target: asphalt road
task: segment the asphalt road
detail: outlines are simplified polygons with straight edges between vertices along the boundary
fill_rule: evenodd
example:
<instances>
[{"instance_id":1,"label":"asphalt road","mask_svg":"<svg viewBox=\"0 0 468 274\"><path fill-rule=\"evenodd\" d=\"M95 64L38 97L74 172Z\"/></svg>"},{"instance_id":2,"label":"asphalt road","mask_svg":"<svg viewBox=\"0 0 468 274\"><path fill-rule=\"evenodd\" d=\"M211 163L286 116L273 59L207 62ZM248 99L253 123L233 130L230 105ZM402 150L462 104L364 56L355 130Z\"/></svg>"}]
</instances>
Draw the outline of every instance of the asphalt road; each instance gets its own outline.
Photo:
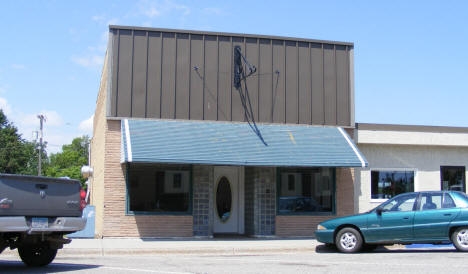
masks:
<instances>
[{"instance_id":1,"label":"asphalt road","mask_svg":"<svg viewBox=\"0 0 468 274\"><path fill-rule=\"evenodd\" d=\"M171 274L194 273L426 273L468 273L468 253L460 253L451 248L439 248L419 250L398 249L388 250L383 248L371 253L347 254L341 254L324 246L318 246L316 251L276 253L261 254L261 253L222 255L211 254L195 255L179 254L157 255L140 255L136 254L104 256L68 255L58 255L52 264L43 268L26 268L15 255L0 255L0 273L58 273L62 272L89 273L160 273Z\"/></svg>"}]
</instances>

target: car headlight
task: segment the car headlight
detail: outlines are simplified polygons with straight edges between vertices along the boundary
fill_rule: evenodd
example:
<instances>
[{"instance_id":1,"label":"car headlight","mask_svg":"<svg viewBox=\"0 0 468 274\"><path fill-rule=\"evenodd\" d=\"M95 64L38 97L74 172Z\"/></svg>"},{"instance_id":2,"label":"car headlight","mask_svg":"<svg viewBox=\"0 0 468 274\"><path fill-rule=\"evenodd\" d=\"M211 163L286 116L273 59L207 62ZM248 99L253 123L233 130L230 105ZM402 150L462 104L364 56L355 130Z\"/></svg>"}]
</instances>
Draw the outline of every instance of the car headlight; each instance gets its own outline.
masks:
<instances>
[{"instance_id":1,"label":"car headlight","mask_svg":"<svg viewBox=\"0 0 468 274\"><path fill-rule=\"evenodd\" d=\"M327 229L325 227L319 224L318 226L317 224L317 230L322 230Z\"/></svg>"}]
</instances>

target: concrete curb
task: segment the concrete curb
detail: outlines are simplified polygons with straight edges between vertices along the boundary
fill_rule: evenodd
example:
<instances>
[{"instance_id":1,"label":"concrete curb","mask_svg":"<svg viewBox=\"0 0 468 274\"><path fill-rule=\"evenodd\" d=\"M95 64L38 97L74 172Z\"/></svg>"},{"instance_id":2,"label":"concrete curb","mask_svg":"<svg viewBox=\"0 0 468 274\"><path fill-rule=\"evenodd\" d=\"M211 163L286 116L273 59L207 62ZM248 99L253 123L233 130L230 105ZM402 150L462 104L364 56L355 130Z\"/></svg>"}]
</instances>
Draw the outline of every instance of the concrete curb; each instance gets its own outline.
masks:
<instances>
[{"instance_id":1,"label":"concrete curb","mask_svg":"<svg viewBox=\"0 0 468 274\"><path fill-rule=\"evenodd\" d=\"M318 244L316 240L308 239L263 239L221 240L211 239L205 240L193 239L189 240L139 239L74 239L70 244L65 245L63 249L59 250L58 256L91 255L97 256L135 254L133 255L152 254L184 254L188 255L193 254L213 254L222 255L280 253L303 252L315 252ZM18 251L9 249L1 253L7 255L16 255Z\"/></svg>"}]
</instances>

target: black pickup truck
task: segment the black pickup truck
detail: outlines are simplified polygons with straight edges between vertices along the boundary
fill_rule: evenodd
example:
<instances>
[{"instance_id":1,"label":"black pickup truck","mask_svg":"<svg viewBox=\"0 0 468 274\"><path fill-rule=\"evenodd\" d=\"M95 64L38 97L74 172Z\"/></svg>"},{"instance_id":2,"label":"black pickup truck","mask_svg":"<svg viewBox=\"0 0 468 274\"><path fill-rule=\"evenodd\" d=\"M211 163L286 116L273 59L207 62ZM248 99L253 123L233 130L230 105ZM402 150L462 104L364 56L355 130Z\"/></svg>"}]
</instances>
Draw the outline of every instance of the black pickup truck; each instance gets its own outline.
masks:
<instances>
[{"instance_id":1,"label":"black pickup truck","mask_svg":"<svg viewBox=\"0 0 468 274\"><path fill-rule=\"evenodd\" d=\"M7 246L11 249L17 248L22 261L29 266L43 266L49 264L55 258L58 249L62 248L64 244L71 243L70 239L64 238L65 234L81 230L85 227L86 220L82 215L82 210L86 206L85 195L78 180L32 176L3 174L0 173L0 254Z\"/></svg>"}]
</instances>

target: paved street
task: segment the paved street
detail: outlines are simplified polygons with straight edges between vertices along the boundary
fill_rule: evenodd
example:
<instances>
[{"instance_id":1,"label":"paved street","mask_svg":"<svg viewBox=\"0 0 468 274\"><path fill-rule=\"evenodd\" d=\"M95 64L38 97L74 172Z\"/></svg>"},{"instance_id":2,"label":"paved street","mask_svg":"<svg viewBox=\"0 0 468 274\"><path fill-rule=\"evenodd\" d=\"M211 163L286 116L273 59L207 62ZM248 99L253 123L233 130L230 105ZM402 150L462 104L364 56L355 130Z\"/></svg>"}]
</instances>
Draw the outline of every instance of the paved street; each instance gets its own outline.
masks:
<instances>
[{"instance_id":1,"label":"paved street","mask_svg":"<svg viewBox=\"0 0 468 274\"><path fill-rule=\"evenodd\" d=\"M295 252L254 252L226 254L155 254L99 255L88 256L84 254L80 255L59 254L52 264L45 268L27 269L13 253L4 254L0 255L0 272L5 273L21 273L28 271L35 273L54 272L97 273L170 273L174 274L183 273L448 273L468 273L468 254L457 252L451 248L415 249L407 249L403 247L391 250L383 248L371 253L349 254L340 254L335 251L320 245L315 250Z\"/></svg>"}]
</instances>

